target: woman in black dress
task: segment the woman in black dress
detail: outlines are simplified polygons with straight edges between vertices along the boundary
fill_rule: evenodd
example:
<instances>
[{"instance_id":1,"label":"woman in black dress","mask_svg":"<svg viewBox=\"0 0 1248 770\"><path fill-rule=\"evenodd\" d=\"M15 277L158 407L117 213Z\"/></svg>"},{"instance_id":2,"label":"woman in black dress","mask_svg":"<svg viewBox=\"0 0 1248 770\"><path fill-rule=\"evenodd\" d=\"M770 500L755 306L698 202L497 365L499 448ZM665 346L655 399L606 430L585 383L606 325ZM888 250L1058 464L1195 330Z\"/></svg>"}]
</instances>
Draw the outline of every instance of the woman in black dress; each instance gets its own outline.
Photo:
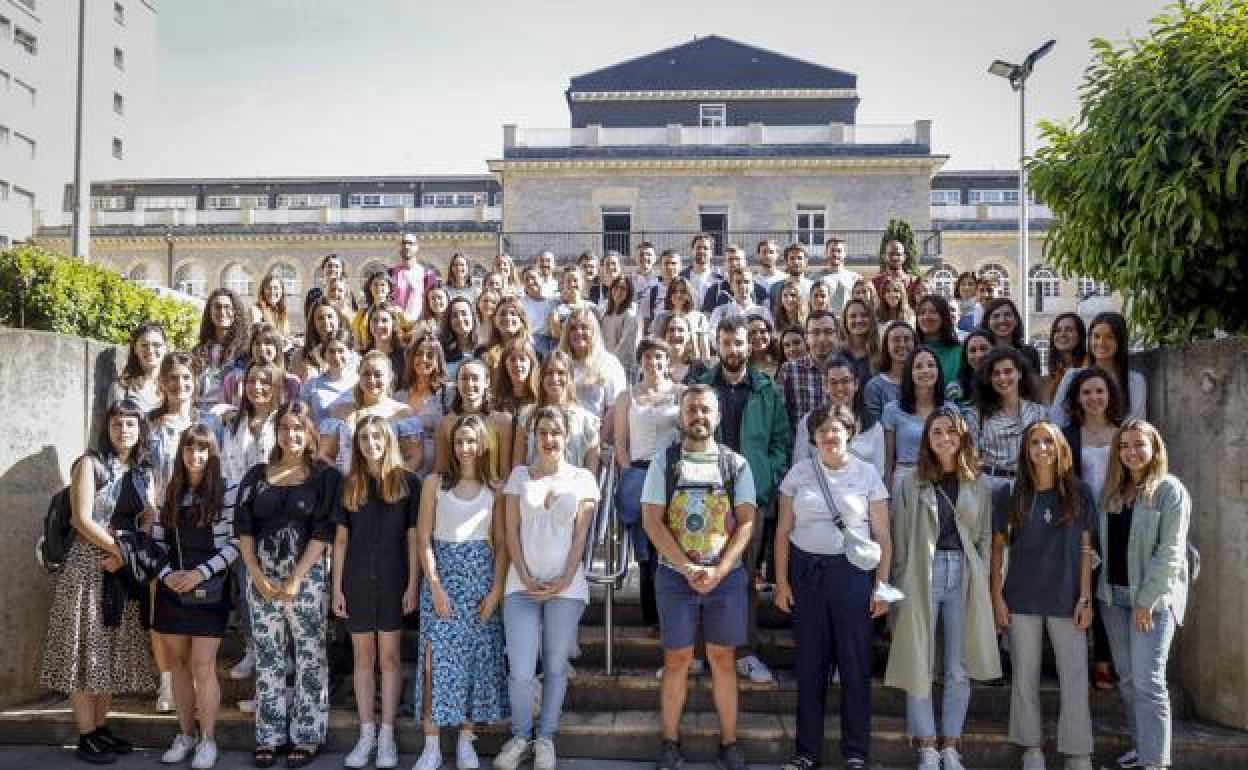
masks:
<instances>
[{"instance_id":1,"label":"woman in black dress","mask_svg":"<svg viewBox=\"0 0 1248 770\"><path fill-rule=\"evenodd\" d=\"M356 704L361 725L357 744L344 761L347 767L365 767L374 748L377 768L396 767L397 759L394 726L401 688L400 651L402 616L416 610L419 569L416 530L420 485L415 476L405 471L397 437L386 419L372 414L357 421L352 442L351 469L335 502L333 518L336 525L333 553L333 613L345 619L352 636ZM382 693L382 723L379 732L374 717L375 668L380 662Z\"/></svg>"},{"instance_id":2,"label":"woman in black dress","mask_svg":"<svg viewBox=\"0 0 1248 770\"><path fill-rule=\"evenodd\" d=\"M213 768L218 754L214 738L215 723L221 697L216 667L217 652L226 627L230 609L229 591L225 584L230 566L238 557L237 539L233 535L233 510L224 506L224 487L218 445L212 428L199 422L181 433L174 466L152 537L169 553L169 562L159 574L159 587L155 596L154 629L161 634L172 675L179 731L161 761L168 764L181 762L194 749L193 768ZM197 710L199 719L199 745L193 735Z\"/></svg>"},{"instance_id":3,"label":"woman in black dress","mask_svg":"<svg viewBox=\"0 0 1248 770\"><path fill-rule=\"evenodd\" d=\"M289 741L294 744L287 756L287 767L302 767L313 761L326 739L329 724L326 635L329 588L327 549L334 532L329 513L338 492L340 475L317 458L317 435L310 406L298 401L281 406L276 415L276 445L268 461L254 466L242 480L237 497L235 528L249 580L248 597L256 655L256 737L255 762L258 767L272 767L278 748ZM293 641L296 672L293 698L286 698L287 641Z\"/></svg>"}]
</instances>

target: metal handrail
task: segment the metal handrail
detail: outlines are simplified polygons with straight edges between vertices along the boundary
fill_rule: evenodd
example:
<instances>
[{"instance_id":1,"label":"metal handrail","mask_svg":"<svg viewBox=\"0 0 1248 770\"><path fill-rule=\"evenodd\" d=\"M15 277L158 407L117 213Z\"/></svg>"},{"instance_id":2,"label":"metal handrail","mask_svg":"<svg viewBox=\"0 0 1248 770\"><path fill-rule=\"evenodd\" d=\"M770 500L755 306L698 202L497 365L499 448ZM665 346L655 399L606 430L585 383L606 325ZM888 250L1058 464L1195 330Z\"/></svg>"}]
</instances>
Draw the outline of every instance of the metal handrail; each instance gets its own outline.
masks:
<instances>
[{"instance_id":1,"label":"metal handrail","mask_svg":"<svg viewBox=\"0 0 1248 770\"><path fill-rule=\"evenodd\" d=\"M610 676L613 672L614 593L620 588L627 573L631 556L631 539L620 525L615 498L615 491L618 475L613 446L603 446L599 476L600 501L595 513L582 562L588 583L605 586L604 609L604 648L606 673ZM597 572L593 566L594 556L601 547L603 558L603 569Z\"/></svg>"}]
</instances>

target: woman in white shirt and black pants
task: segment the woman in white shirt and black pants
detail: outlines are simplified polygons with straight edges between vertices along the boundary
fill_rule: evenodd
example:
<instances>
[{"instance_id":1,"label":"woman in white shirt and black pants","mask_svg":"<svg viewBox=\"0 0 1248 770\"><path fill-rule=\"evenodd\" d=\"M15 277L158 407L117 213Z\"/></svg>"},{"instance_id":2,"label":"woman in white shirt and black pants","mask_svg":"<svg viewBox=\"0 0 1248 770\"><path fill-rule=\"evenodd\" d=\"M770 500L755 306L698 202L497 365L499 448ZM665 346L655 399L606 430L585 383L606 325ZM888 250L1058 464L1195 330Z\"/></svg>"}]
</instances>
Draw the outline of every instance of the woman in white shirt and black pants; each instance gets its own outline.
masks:
<instances>
[{"instance_id":1,"label":"woman in white shirt and black pants","mask_svg":"<svg viewBox=\"0 0 1248 770\"><path fill-rule=\"evenodd\" d=\"M839 670L841 681L841 747L847 769L865 768L869 759L872 619L884 615L888 606L874 597L875 586L888 578L891 560L888 495L877 469L848 452L858 421L847 407L827 405L811 412L807 438L819 450L816 458L795 464L779 487L779 516L775 541L776 578L775 603L783 611L792 613L798 654L796 668L798 687L796 756L782 767L786 770L811 770L819 765L822 756L826 685L831 669ZM880 544L880 557L873 573L850 563L840 525ZM822 475L834 504L830 507L817 473Z\"/></svg>"}]
</instances>

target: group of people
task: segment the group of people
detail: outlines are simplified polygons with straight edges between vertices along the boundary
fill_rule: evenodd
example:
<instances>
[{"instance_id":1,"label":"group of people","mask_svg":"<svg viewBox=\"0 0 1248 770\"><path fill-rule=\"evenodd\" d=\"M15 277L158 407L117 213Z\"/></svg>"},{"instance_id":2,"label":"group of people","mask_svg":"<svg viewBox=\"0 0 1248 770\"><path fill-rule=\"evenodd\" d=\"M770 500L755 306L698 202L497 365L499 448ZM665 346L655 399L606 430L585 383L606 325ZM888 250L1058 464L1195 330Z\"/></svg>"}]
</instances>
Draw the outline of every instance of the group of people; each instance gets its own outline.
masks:
<instances>
[{"instance_id":1,"label":"group of people","mask_svg":"<svg viewBox=\"0 0 1248 770\"><path fill-rule=\"evenodd\" d=\"M719 768L747 768L736 734L738 677L774 682L757 644L757 605L766 593L792 620L796 644L797 738L789 770L820 766L828 679L840 678L841 749L846 768L864 768L870 757L872 649L881 633L891 638L884 684L902 689L920 770L957 770L972 681L1001 679L1003 646L1012 665L1009 739L1021 747L1024 770L1044 768L1039 690L1042 635L1049 634L1062 691L1057 744L1068 768L1089 768L1093 747L1088 688L1119 686L1136 747L1119 764L1152 768L1170 765L1170 712L1164 672L1170 644L1187 602L1189 497L1168 469L1163 439L1144 418L1146 382L1127 366L1128 329L1120 314L1060 315L1052 325L1046 378L1014 304L988 279L963 275L951 302L911 273L902 242L884 243L879 274L866 279L846 268L843 242L827 241L824 270L812 273L804 246L757 243L753 266L740 246L725 246L720 272L711 235L694 237L687 268L678 252L639 244L632 274L619 253L585 254L560 272L550 251L520 271L507 254L477 283L463 254L452 256L445 278L417 260L417 240L403 236L396 266L364 276L357 298L338 255L323 259L320 284L306 294L301 335L279 276L266 276L251 307L227 288L209 293L195 348L171 352L158 324L136 328L96 446L75 464L70 488L76 537L56 584L41 681L71 698L83 761L108 764L132 748L106 726L111 694L155 691L178 715L178 730L162 761L213 767L220 689L215 661L234 614L245 651L228 675L254 682L255 766L307 766L326 743L333 628L348 632L360 732L345 766L395 767L402 630L417 629L419 666L412 697L426 740L414 770L440 768L442 728L457 728L456 767L477 768L474 725L511 719L511 734L492 766L555 770L557 731L580 619L591 597L583 566L604 457L619 464L615 504L635 548L643 618L662 642L659 770L683 767L679 730L690 674L709 666L720 728ZM932 690L942 679L939 728Z\"/></svg>"}]
</instances>

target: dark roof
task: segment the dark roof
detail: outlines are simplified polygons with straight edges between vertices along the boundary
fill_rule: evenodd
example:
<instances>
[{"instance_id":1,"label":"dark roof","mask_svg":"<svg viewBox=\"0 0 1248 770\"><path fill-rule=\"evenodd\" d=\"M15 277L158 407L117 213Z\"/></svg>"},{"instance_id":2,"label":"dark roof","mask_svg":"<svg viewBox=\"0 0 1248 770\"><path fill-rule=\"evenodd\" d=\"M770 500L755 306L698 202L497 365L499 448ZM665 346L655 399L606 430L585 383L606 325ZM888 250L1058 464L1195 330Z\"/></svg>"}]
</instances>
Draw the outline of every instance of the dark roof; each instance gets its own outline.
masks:
<instances>
[{"instance_id":1,"label":"dark roof","mask_svg":"<svg viewBox=\"0 0 1248 770\"><path fill-rule=\"evenodd\" d=\"M720 146L683 145L571 147L511 147L504 150L504 160L599 159L710 158L755 158L766 157L789 158L930 156L930 146L912 144L856 145L810 144L806 145L764 145L760 146L742 145Z\"/></svg>"},{"instance_id":2,"label":"dark roof","mask_svg":"<svg viewBox=\"0 0 1248 770\"><path fill-rule=\"evenodd\" d=\"M709 35L689 42L571 78L568 92L694 90L724 89L731 90L784 88L856 89L856 75L815 64L715 35Z\"/></svg>"}]
</instances>

